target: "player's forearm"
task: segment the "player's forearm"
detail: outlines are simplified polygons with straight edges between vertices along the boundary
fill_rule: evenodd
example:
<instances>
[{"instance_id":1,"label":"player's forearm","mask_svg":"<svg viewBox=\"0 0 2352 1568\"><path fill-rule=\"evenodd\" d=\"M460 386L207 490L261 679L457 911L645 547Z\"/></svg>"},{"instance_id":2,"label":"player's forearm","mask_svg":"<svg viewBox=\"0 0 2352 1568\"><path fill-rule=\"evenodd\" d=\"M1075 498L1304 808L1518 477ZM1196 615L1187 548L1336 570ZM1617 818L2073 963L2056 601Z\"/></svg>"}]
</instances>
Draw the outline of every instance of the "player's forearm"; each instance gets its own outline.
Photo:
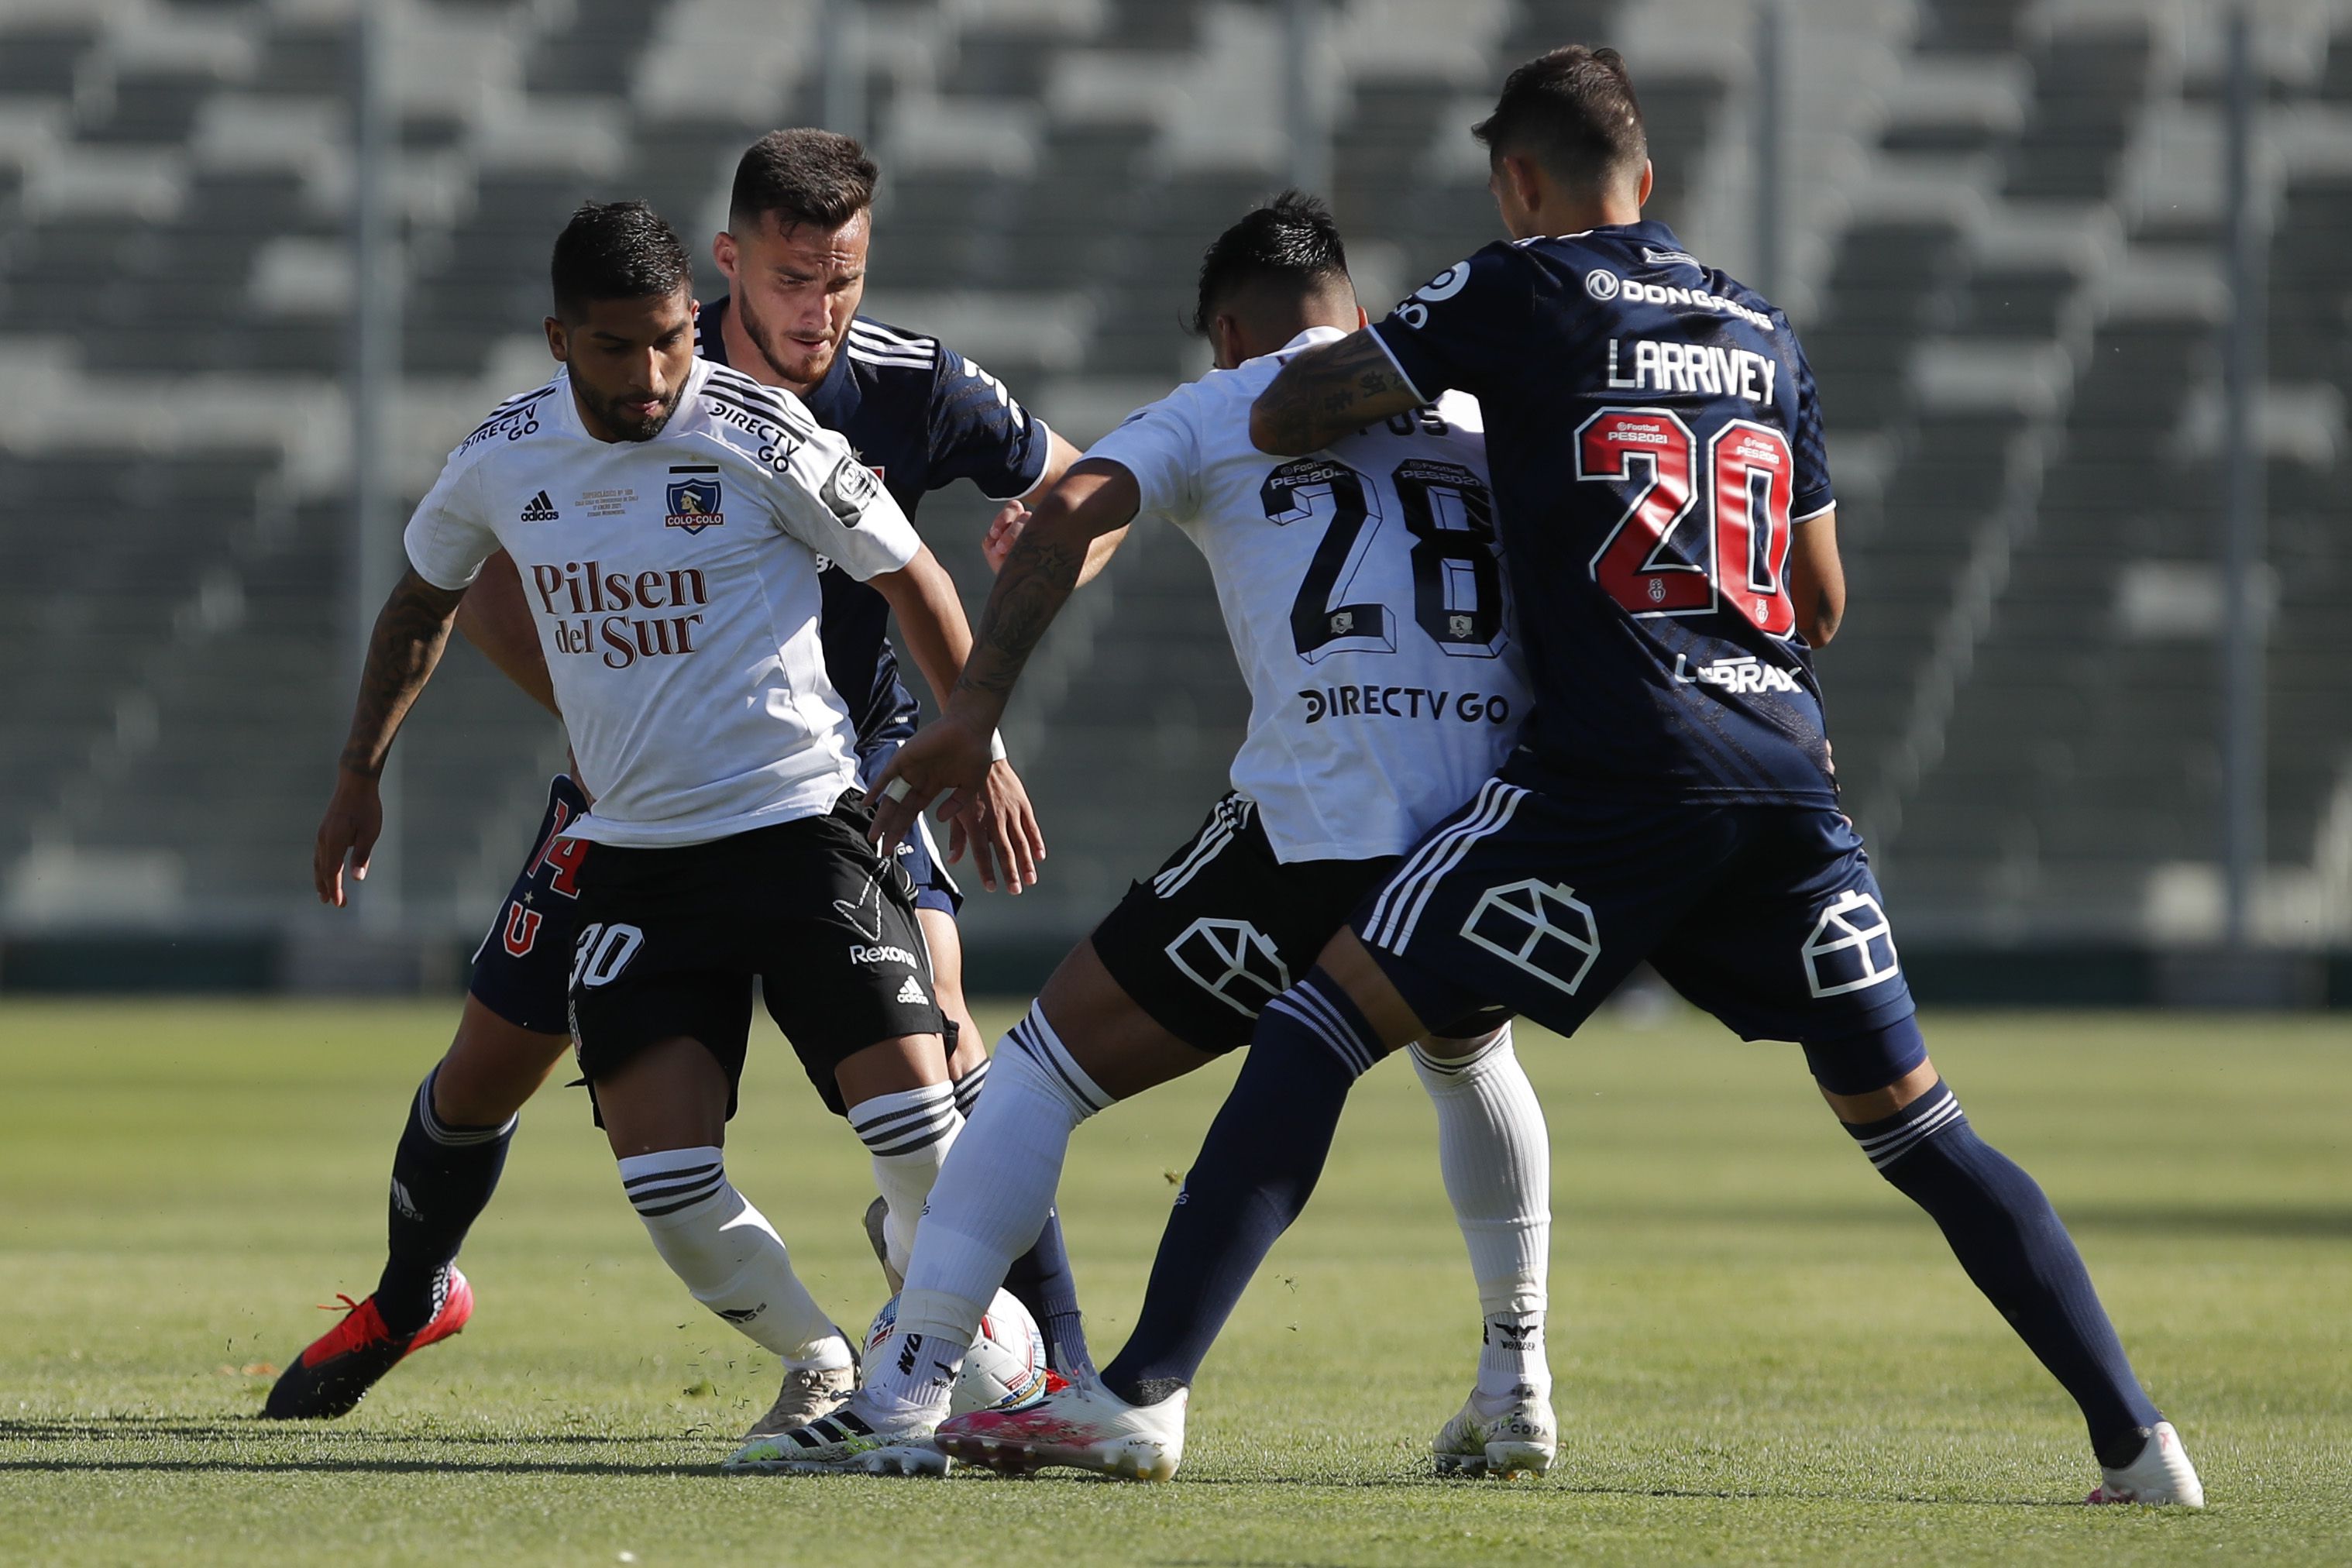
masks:
<instances>
[{"instance_id":1,"label":"player's forearm","mask_svg":"<svg viewBox=\"0 0 2352 1568\"><path fill-rule=\"evenodd\" d=\"M875 578L874 584L885 596L907 647L942 709L947 705L972 647L972 636L952 580L926 547L904 569Z\"/></svg>"},{"instance_id":2,"label":"player's forearm","mask_svg":"<svg viewBox=\"0 0 2352 1568\"><path fill-rule=\"evenodd\" d=\"M1253 405L1250 418L1250 437L1256 448L1270 455L1295 456L1315 451L1352 431L1416 406L1420 400L1370 330L1361 329L1343 339L1307 352L1290 360Z\"/></svg>"},{"instance_id":3,"label":"player's forearm","mask_svg":"<svg viewBox=\"0 0 2352 1568\"><path fill-rule=\"evenodd\" d=\"M1043 506L1045 499L1056 489L1065 477L1082 458L1082 454L1072 445L1049 430L1050 450L1046 468L1039 481L1023 500L1031 507ZM1124 524L1097 536L1089 545L1076 584L1082 587L1100 574L1127 536L1128 526Z\"/></svg>"},{"instance_id":4,"label":"player's forearm","mask_svg":"<svg viewBox=\"0 0 2352 1568\"><path fill-rule=\"evenodd\" d=\"M456 628L504 675L538 703L561 719L545 658L516 567L503 550L491 557L459 605Z\"/></svg>"},{"instance_id":5,"label":"player's forearm","mask_svg":"<svg viewBox=\"0 0 2352 1568\"><path fill-rule=\"evenodd\" d=\"M1076 586L1082 587L1095 579L1108 565L1113 555L1128 536L1129 527L1123 525L1115 531L1097 536L1089 544L1076 581Z\"/></svg>"},{"instance_id":6,"label":"player's forearm","mask_svg":"<svg viewBox=\"0 0 2352 1568\"><path fill-rule=\"evenodd\" d=\"M1097 458L1079 462L1058 486L1038 504L996 577L956 690L953 706L958 714L995 728L1026 662L1073 591L1098 573L1125 534L1141 502L1135 477L1122 465Z\"/></svg>"},{"instance_id":7,"label":"player's forearm","mask_svg":"<svg viewBox=\"0 0 2352 1568\"><path fill-rule=\"evenodd\" d=\"M352 720L339 763L343 771L371 780L380 775L395 734L436 667L446 644L464 592L438 589L410 570L394 587L375 622L359 687Z\"/></svg>"},{"instance_id":8,"label":"player's forearm","mask_svg":"<svg viewBox=\"0 0 2352 1568\"><path fill-rule=\"evenodd\" d=\"M1817 648L1827 645L1835 635L1846 607L1846 587L1835 537L1835 513L1834 509L1794 525L1788 564L1789 590L1797 616L1797 626L1810 646Z\"/></svg>"}]
</instances>

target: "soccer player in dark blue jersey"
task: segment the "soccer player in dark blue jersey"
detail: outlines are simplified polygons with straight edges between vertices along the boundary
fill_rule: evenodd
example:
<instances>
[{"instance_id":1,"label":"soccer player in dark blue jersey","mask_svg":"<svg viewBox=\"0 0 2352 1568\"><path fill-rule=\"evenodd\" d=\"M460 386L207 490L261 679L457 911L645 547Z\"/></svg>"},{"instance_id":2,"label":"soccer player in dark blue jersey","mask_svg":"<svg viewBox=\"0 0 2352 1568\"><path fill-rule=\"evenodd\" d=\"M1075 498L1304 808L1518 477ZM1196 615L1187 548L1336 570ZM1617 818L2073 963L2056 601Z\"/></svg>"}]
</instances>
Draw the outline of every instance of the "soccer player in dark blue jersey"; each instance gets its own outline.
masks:
<instances>
[{"instance_id":1,"label":"soccer player in dark blue jersey","mask_svg":"<svg viewBox=\"0 0 2352 1568\"><path fill-rule=\"evenodd\" d=\"M2133 1373L2066 1229L2030 1176L1979 1139L1927 1057L1874 876L1838 800L1811 649L1830 638L1843 606L1832 496L1813 383L1787 319L1756 293L1690 256L1665 226L1640 218L1652 182L1639 107L1617 53L1571 46L1514 71L1480 136L1510 243L1491 246L1431 280L1382 322L1293 360L1253 407L1252 439L1268 453L1300 454L1458 388L1484 407L1498 524L1533 676L1536 707L1514 757L1361 905L1306 979L1263 1010L1243 1072L1192 1166L1164 1238L1134 1335L1100 1379L1026 1411L961 1416L940 1428L940 1447L1003 1468L1056 1463L1158 1479L1180 1463L1188 1385L1252 1272L1311 1194L1352 1080L1408 1041L1508 1011L1572 1032L1641 961L1747 1038L1797 1041L1830 1106L1879 1173L1933 1215L1972 1279L2081 1406L2105 1480L2092 1500L2202 1505L2195 1469Z\"/></svg>"},{"instance_id":2,"label":"soccer player in dark blue jersey","mask_svg":"<svg viewBox=\"0 0 2352 1568\"><path fill-rule=\"evenodd\" d=\"M772 132L742 155L714 257L734 292L698 310L697 352L801 397L820 424L845 435L909 517L924 494L963 479L1005 504L997 532L1020 514L1020 500L1053 485L1076 455L984 371L939 341L860 316L877 168L856 141L821 130ZM465 1235L492 1197L520 1110L567 1050L565 1008L581 882L592 847L555 834L589 804L573 779L557 776L535 846L481 944L456 1039L415 1095L393 1164L389 1258L375 1290L286 1369L264 1414L285 1417L341 1415L404 1356L461 1329L472 1308L472 1289L454 1264ZM827 672L855 721L861 773L868 784L917 725L918 705L899 677L882 596L831 567L823 573L821 630ZM988 1051L962 1001L956 913L961 896L927 836L901 845L948 1028L959 1118L984 1084ZM499 553L462 601L458 625L505 672L551 710L555 707L531 613L510 560ZM1002 759L992 766L973 854L984 886L1015 891L1031 881L1044 845L1019 780ZM1087 1351L1056 1223L1004 1282L1039 1321L1058 1371L1087 1371ZM877 1183L907 1188L867 1216L887 1271L907 1257L922 1190L944 1149L938 1142L917 1148L896 1124L859 1130L875 1152ZM787 1366L782 1392L755 1433L814 1420L850 1391L849 1355L829 1345L807 1366ZM769 416L720 389L709 394L749 428ZM541 497L530 502L553 515L582 499Z\"/></svg>"}]
</instances>

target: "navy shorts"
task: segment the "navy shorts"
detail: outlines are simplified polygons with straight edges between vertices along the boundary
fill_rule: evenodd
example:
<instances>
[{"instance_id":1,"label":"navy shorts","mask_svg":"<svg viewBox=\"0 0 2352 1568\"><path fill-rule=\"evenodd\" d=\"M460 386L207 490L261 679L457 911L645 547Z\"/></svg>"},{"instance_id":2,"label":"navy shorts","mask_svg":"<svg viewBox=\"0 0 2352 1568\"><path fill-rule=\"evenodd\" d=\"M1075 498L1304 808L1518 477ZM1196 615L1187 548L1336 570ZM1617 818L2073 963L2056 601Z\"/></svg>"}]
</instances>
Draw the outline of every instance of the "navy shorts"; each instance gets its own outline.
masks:
<instances>
[{"instance_id":1,"label":"navy shorts","mask_svg":"<svg viewBox=\"0 0 2352 1568\"><path fill-rule=\"evenodd\" d=\"M556 837L564 826L589 809L579 785L561 773L550 782L548 804L530 852L474 956L469 992L490 1011L519 1028L549 1035L567 1033L567 989L575 940L581 924L578 911L581 868L593 847L583 841ZM963 897L948 872L925 826L899 847L898 863L913 883L915 906L956 915ZM860 749L860 777L871 782L912 730L893 724Z\"/></svg>"},{"instance_id":2,"label":"navy shorts","mask_svg":"<svg viewBox=\"0 0 2352 1568\"><path fill-rule=\"evenodd\" d=\"M557 836L565 826L589 809L585 795L568 774L559 773L551 781L547 807L530 856L474 956L470 993L503 1020L525 1030L547 1034L567 1034L567 991L579 920L580 875L593 845Z\"/></svg>"},{"instance_id":3,"label":"navy shorts","mask_svg":"<svg viewBox=\"0 0 2352 1568\"><path fill-rule=\"evenodd\" d=\"M1433 829L1390 879L1358 907L1350 925L1423 1020L1459 1017L1479 1005L1499 1005L1564 1034L1571 1032L1645 959L1676 990L1744 1037L1824 1044L1876 1037L1915 1011L1868 857L1847 818L1827 807L1657 802L1568 785L1509 764L1466 805ZM1889 1063L1897 1078L1917 1062Z\"/></svg>"}]
</instances>

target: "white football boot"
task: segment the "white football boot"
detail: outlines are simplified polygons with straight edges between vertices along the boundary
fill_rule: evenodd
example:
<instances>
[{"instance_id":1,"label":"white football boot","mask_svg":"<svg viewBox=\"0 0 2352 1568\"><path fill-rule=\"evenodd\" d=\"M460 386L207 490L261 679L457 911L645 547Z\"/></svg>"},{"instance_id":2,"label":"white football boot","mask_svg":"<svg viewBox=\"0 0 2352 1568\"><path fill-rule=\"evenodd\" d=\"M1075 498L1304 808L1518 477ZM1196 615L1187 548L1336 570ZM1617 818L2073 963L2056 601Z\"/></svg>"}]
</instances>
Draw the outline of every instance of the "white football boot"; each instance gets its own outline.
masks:
<instances>
[{"instance_id":1,"label":"white football boot","mask_svg":"<svg viewBox=\"0 0 2352 1568\"><path fill-rule=\"evenodd\" d=\"M858 1384L857 1355L854 1342L851 1346L852 1365L837 1369L785 1368L777 1399L745 1435L746 1442L805 1426L835 1411L852 1396Z\"/></svg>"},{"instance_id":2,"label":"white football boot","mask_svg":"<svg viewBox=\"0 0 2352 1568\"><path fill-rule=\"evenodd\" d=\"M2195 1510L2204 1507L2204 1495L2200 1479L2170 1422L2159 1421L2151 1430L2141 1454L2125 1468L2103 1468L2103 1483L2084 1500L2091 1504L2175 1505Z\"/></svg>"},{"instance_id":3,"label":"white football boot","mask_svg":"<svg viewBox=\"0 0 2352 1568\"><path fill-rule=\"evenodd\" d=\"M1092 1381L1069 1384L1026 1406L1011 1410L983 1410L955 1416L939 1425L934 1441L947 1456L1008 1474L1024 1475L1051 1465L1075 1468L1128 1479L1164 1482L1173 1477L1181 1462L1188 1390L1181 1390L1155 1405L1133 1406Z\"/></svg>"},{"instance_id":4,"label":"white football boot","mask_svg":"<svg viewBox=\"0 0 2352 1568\"><path fill-rule=\"evenodd\" d=\"M858 1408L869 1402L866 1396L856 1396L831 1413L807 1424L746 1441L721 1467L729 1471L785 1473L857 1473L916 1477L945 1475L950 1467L950 1458L930 1441L937 1422L918 1417L892 1420Z\"/></svg>"},{"instance_id":5,"label":"white football boot","mask_svg":"<svg viewBox=\"0 0 2352 1568\"><path fill-rule=\"evenodd\" d=\"M1517 1479L1544 1476L1551 1467L1558 1450L1557 1421L1547 1393L1524 1385L1499 1400L1488 1400L1474 1391L1460 1411L1445 1424L1432 1444L1437 1474Z\"/></svg>"}]
</instances>

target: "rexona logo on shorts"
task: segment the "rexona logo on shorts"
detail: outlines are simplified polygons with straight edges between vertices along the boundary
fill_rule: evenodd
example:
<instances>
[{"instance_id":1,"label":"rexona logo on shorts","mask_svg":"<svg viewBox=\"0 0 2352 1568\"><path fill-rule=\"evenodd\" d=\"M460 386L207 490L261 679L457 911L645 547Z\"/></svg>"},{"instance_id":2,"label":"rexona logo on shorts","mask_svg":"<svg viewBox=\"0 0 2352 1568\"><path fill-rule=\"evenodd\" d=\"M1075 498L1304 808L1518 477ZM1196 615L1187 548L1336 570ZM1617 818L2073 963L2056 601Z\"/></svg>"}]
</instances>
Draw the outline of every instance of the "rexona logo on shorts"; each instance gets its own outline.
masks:
<instances>
[{"instance_id":1,"label":"rexona logo on shorts","mask_svg":"<svg viewBox=\"0 0 2352 1568\"><path fill-rule=\"evenodd\" d=\"M844 458L837 464L822 487L821 498L845 527L856 528L879 489L879 481L874 472L853 458Z\"/></svg>"},{"instance_id":2,"label":"rexona logo on shorts","mask_svg":"<svg viewBox=\"0 0 2352 1568\"><path fill-rule=\"evenodd\" d=\"M668 470L673 477L667 489L667 513L665 518L666 527L682 529L692 535L706 528L723 525L722 495L717 465L673 466Z\"/></svg>"},{"instance_id":3,"label":"rexona logo on shorts","mask_svg":"<svg viewBox=\"0 0 2352 1568\"><path fill-rule=\"evenodd\" d=\"M852 963L872 967L893 963L914 968L917 964L915 954L904 948L894 944L867 945L852 943L847 949Z\"/></svg>"}]
</instances>

